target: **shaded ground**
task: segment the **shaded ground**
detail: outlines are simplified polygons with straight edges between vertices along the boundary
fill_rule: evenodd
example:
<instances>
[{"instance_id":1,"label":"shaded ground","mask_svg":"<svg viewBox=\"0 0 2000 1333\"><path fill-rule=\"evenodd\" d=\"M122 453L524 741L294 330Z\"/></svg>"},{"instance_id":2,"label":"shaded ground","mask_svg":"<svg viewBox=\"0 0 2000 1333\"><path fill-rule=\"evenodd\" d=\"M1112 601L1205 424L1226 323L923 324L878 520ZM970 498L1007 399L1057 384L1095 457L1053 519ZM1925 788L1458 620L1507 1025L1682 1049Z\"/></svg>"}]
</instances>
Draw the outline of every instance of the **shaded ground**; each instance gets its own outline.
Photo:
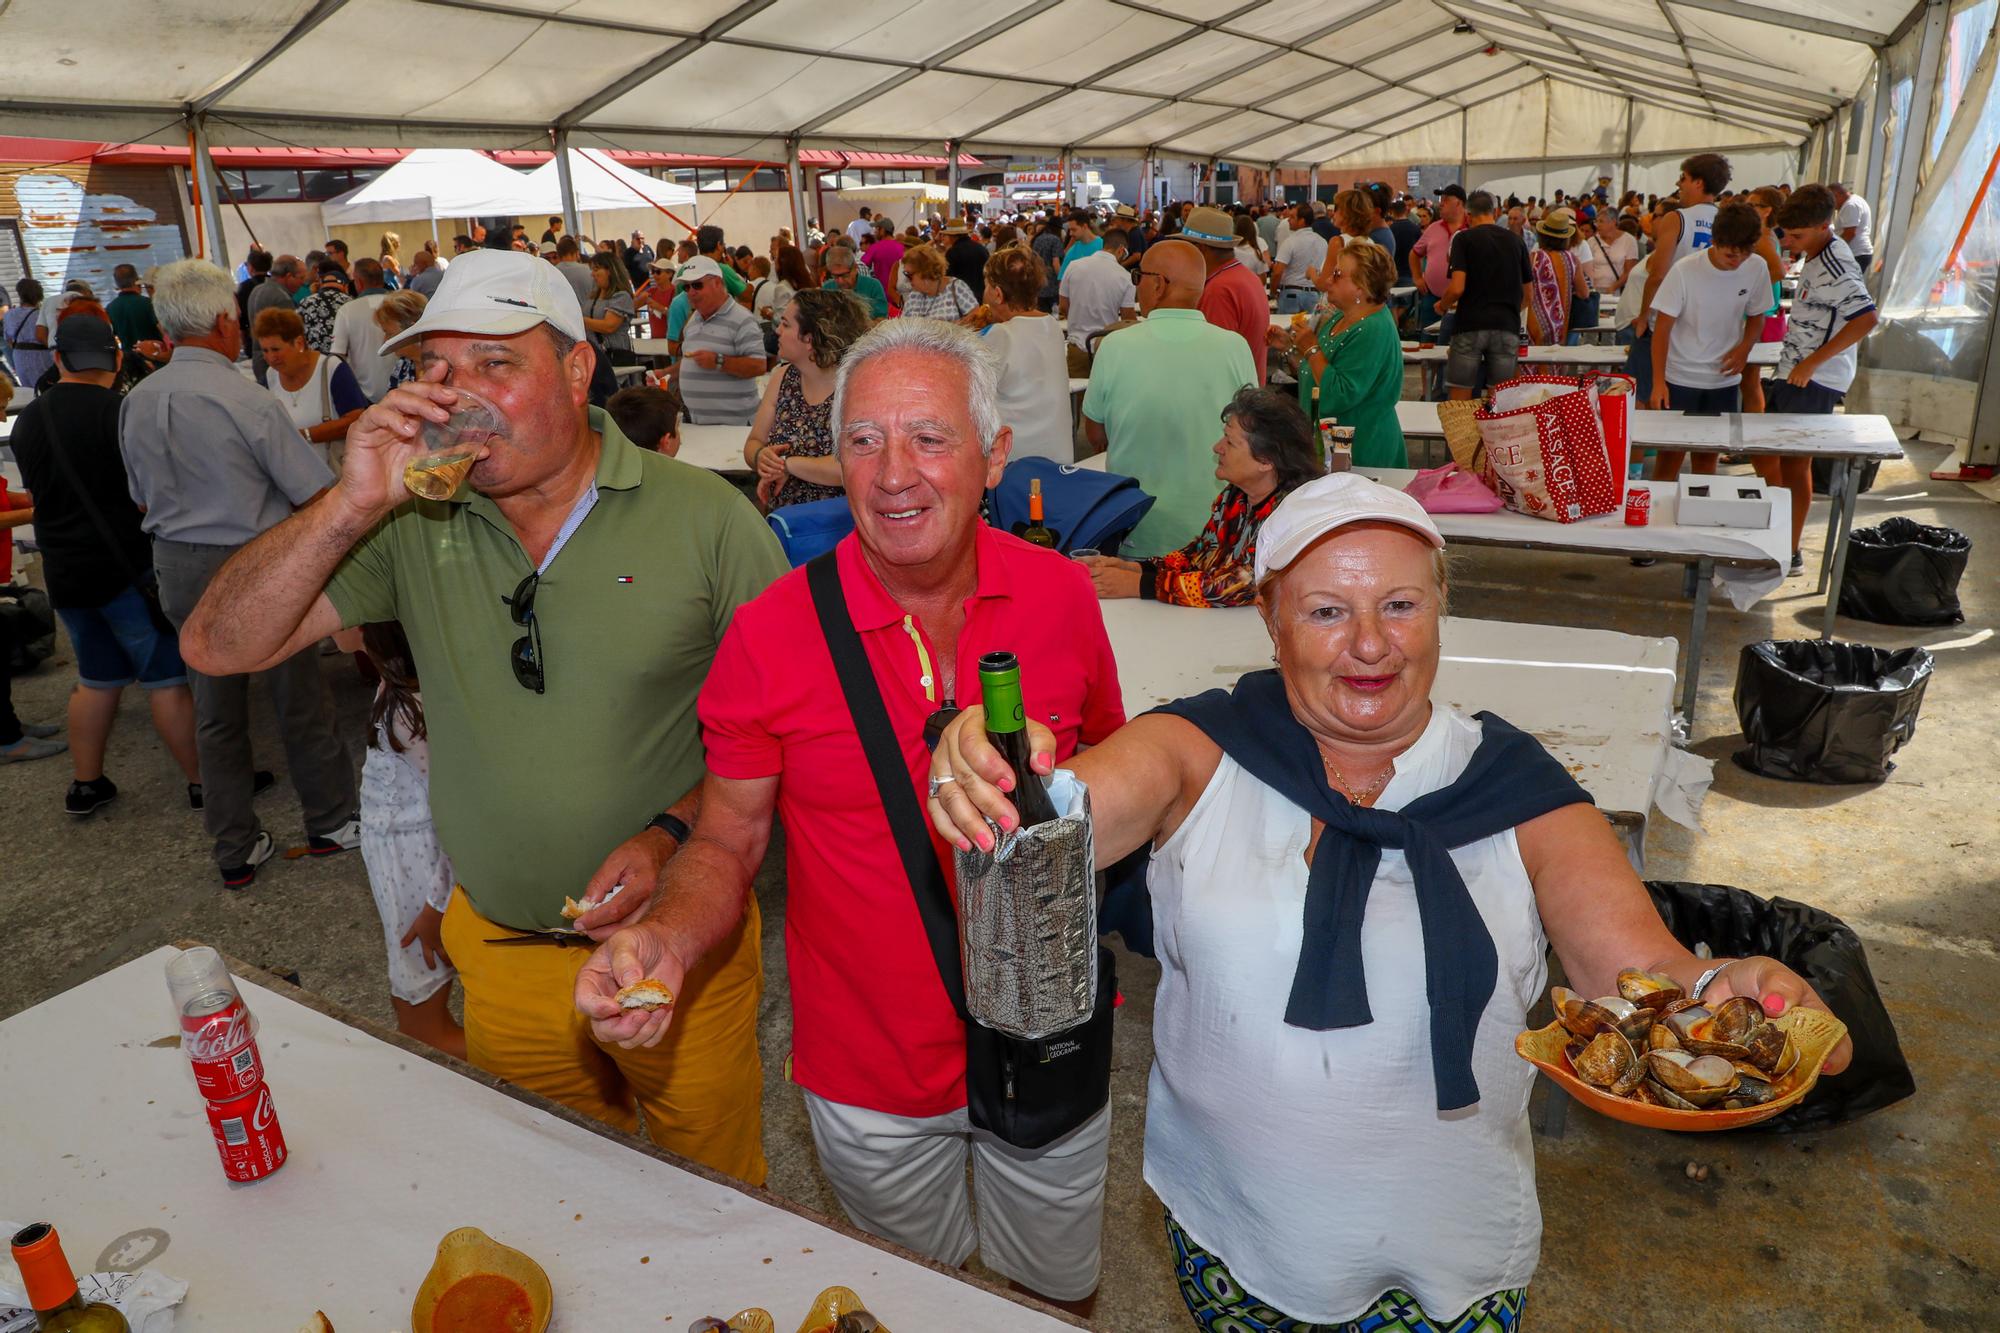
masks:
<instances>
[{"instance_id":1,"label":"shaded ground","mask_svg":"<svg viewBox=\"0 0 2000 1333\"><path fill-rule=\"evenodd\" d=\"M2000 639L1941 649L1919 732L1888 782L1876 788L1797 786L1755 776L1728 762L1738 740L1730 698L1739 646L1759 637L1811 637L1820 603L1801 579L1747 614L1715 607L1693 748L1719 763L1701 834L1656 821L1647 842L1651 875L1735 884L1820 905L1862 933L1920 1086L1917 1097L1858 1124L1806 1138L1662 1136L1575 1112L1562 1139L1536 1141L1546 1235L1527 1325L1532 1329L1989 1329L2000 1299L2000 1178L1993 1161L2000 1131L1992 1089L2000 1041L1983 1010L2000 988L2000 837L1991 811L2000 729L1994 713ZM200 828L136 698L127 700L108 769L125 790L117 806L82 824L61 814L64 761L0 768L0 808L6 811L0 897L18 965L0 972L0 1015L10 1014L173 938L196 937L300 979L333 1002L388 1023L381 934L359 857L273 863L248 894L218 889ZM1096 1323L1107 1330L1179 1329L1188 1325L1172 1282L1158 1206L1139 1179L1155 966L1124 956L1105 1272ZM1470 616L1681 635L1687 623L1678 567L1641 570L1599 559L1481 550L1462 555L1454 611ZM1916 464L1886 468L1859 521L1899 514L1964 530L1976 543L1962 628L1926 631L1841 622L1842 636L1885 645L1973 641L1998 613L1993 574L2000 510L1961 486L1924 479L1944 451L1916 444ZM816 1167L798 1093L782 1080L789 1028L782 953L782 878L776 853L759 880L770 983L763 1020L771 1187L813 1208L835 1208ZM15 686L24 717L55 721L74 671L65 645L57 660ZM296 804L283 782L261 806L279 842L303 842ZM348 736L362 736L365 694L352 673L329 661ZM260 700L260 762L283 768ZM1807 532L1808 567L1816 565L1823 504ZM1688 1161L1711 1167L1705 1183L1687 1179Z\"/></svg>"}]
</instances>

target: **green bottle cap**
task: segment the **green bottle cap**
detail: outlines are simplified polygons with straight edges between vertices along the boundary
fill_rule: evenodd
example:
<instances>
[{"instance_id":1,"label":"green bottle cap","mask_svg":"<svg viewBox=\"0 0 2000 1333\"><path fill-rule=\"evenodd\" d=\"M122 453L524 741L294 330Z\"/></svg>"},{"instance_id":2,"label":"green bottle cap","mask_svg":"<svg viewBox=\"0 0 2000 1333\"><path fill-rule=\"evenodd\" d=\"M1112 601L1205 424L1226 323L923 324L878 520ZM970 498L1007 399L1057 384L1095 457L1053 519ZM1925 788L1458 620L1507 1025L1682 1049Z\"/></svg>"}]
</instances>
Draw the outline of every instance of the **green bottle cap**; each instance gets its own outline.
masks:
<instances>
[{"instance_id":1,"label":"green bottle cap","mask_svg":"<svg viewBox=\"0 0 2000 1333\"><path fill-rule=\"evenodd\" d=\"M1002 651L984 654L978 661L986 726L989 732L1007 733L1025 729L1025 712L1022 695L1018 658L1014 653Z\"/></svg>"}]
</instances>

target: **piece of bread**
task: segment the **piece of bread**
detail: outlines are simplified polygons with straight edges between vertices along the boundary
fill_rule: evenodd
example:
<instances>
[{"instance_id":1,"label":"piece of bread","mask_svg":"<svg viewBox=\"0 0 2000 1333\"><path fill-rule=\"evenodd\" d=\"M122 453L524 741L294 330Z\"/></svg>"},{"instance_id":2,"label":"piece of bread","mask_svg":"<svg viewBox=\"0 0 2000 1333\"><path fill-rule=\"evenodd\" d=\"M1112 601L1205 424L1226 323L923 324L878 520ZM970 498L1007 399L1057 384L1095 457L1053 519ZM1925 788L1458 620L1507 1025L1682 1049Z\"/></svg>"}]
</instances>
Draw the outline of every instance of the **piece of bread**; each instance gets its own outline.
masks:
<instances>
[{"instance_id":1,"label":"piece of bread","mask_svg":"<svg viewBox=\"0 0 2000 1333\"><path fill-rule=\"evenodd\" d=\"M619 990L615 998L622 1009L655 1010L672 1006L675 1002L675 997L664 985L655 979L647 978Z\"/></svg>"},{"instance_id":2,"label":"piece of bread","mask_svg":"<svg viewBox=\"0 0 2000 1333\"><path fill-rule=\"evenodd\" d=\"M567 920L576 920L591 909L583 903L566 895L560 915Z\"/></svg>"},{"instance_id":3,"label":"piece of bread","mask_svg":"<svg viewBox=\"0 0 2000 1333\"><path fill-rule=\"evenodd\" d=\"M299 1333L335 1333L334 1327L323 1312L315 1311L314 1315L300 1327Z\"/></svg>"}]
</instances>

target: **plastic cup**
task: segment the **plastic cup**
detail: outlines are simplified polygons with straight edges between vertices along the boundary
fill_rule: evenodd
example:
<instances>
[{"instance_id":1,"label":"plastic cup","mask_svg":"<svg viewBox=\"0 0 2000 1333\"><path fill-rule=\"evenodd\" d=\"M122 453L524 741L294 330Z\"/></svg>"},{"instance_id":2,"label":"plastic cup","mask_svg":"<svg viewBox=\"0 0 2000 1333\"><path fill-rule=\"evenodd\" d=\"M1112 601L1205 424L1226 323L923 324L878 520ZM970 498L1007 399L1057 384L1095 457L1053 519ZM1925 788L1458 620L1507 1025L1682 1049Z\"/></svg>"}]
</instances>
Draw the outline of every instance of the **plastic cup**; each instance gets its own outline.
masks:
<instances>
[{"instance_id":1,"label":"plastic cup","mask_svg":"<svg viewBox=\"0 0 2000 1333\"><path fill-rule=\"evenodd\" d=\"M1071 550L1068 554L1070 558L1079 560L1101 556L1101 551L1096 548L1086 547L1080 547Z\"/></svg>"},{"instance_id":2,"label":"plastic cup","mask_svg":"<svg viewBox=\"0 0 2000 1333\"><path fill-rule=\"evenodd\" d=\"M468 476L482 448L493 438L505 432L505 418L489 402L465 390L457 390L460 398L447 422L424 421L422 433L425 452L404 467L403 481L409 491L420 498L442 501L450 499Z\"/></svg>"}]
</instances>

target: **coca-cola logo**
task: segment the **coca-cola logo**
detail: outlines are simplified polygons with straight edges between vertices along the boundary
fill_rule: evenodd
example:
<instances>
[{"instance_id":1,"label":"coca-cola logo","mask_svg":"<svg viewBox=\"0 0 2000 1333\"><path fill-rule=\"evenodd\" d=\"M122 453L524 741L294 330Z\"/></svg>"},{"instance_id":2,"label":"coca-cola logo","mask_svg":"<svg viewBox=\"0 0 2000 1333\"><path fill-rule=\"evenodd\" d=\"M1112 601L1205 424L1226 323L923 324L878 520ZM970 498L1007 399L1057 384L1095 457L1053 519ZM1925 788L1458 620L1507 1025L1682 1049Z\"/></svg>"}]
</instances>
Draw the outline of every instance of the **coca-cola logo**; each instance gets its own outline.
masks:
<instances>
[{"instance_id":1,"label":"coca-cola logo","mask_svg":"<svg viewBox=\"0 0 2000 1333\"><path fill-rule=\"evenodd\" d=\"M267 1130L275 1123L275 1111L272 1097L267 1085L261 1092L251 1118L251 1128L260 1132Z\"/></svg>"},{"instance_id":2,"label":"coca-cola logo","mask_svg":"<svg viewBox=\"0 0 2000 1333\"><path fill-rule=\"evenodd\" d=\"M221 1059L250 1041L252 1037L247 1010L239 1008L206 1019L196 1027L184 1033L182 1043L184 1052L191 1060L208 1061Z\"/></svg>"}]
</instances>

